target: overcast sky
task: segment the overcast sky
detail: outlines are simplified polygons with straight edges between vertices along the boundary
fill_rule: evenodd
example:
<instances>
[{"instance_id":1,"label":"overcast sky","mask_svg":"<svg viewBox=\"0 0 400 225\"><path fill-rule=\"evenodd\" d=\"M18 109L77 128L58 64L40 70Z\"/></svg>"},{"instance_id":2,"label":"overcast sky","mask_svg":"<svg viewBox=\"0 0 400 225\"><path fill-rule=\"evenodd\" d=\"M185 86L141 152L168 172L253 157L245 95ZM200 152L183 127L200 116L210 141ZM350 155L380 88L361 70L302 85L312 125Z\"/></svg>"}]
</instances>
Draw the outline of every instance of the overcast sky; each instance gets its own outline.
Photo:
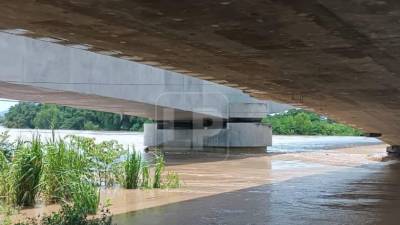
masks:
<instances>
[{"instance_id":1,"label":"overcast sky","mask_svg":"<svg viewBox=\"0 0 400 225\"><path fill-rule=\"evenodd\" d=\"M12 106L18 103L17 101L13 100L5 99L1 99L0 97L0 112L6 111Z\"/></svg>"}]
</instances>

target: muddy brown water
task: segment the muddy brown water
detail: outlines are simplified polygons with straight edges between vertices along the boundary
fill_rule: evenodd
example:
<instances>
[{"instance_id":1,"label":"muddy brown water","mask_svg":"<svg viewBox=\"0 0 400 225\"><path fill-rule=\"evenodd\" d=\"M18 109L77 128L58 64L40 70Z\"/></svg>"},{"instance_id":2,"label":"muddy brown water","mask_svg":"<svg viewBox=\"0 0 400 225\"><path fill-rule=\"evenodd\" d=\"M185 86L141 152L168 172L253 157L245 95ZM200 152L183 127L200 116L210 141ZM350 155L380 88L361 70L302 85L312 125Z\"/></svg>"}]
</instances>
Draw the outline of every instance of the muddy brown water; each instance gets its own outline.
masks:
<instances>
[{"instance_id":1,"label":"muddy brown water","mask_svg":"<svg viewBox=\"0 0 400 225\"><path fill-rule=\"evenodd\" d=\"M260 185L248 188L166 205L114 216L114 221L120 225L153 225L160 224L169 225L178 224L195 225L218 224L247 225L275 224L279 225L286 224L317 224L350 224L354 225L379 224L400 224L400 163L378 163L358 166L337 171L332 171L325 174L310 175L291 179L277 183Z\"/></svg>"},{"instance_id":2,"label":"muddy brown water","mask_svg":"<svg viewBox=\"0 0 400 225\"><path fill-rule=\"evenodd\" d=\"M155 224L176 225L236 224L240 225L283 224L386 224L391 225L400 220L400 164L395 161L385 162L379 161L384 154L386 145L376 144L372 145L317 151L293 151L287 152L277 151L272 154L214 154L210 153L176 154L167 155L167 171L177 171L183 182L183 188L171 190L131 190L115 189L103 190L101 196L103 201L111 199L111 210L114 215L114 223L120 225L150 225ZM58 210L58 206L52 205L22 210L19 215L14 216L14 221Z\"/></svg>"}]
</instances>

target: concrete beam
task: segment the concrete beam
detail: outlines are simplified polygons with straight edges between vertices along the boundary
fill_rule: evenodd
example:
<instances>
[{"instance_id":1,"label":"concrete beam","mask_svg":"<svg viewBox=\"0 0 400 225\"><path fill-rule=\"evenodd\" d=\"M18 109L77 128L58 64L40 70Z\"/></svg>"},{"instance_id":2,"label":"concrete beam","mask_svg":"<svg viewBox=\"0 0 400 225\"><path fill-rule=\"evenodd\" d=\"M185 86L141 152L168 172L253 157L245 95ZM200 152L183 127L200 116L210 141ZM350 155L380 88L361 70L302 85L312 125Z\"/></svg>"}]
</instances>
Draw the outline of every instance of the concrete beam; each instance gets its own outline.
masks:
<instances>
[{"instance_id":1,"label":"concrete beam","mask_svg":"<svg viewBox=\"0 0 400 225\"><path fill-rule=\"evenodd\" d=\"M85 50L7 33L0 33L0 81L3 88L0 92L0 97L16 99L60 104L65 105L139 116L160 120L180 120L204 117L217 118L228 118L232 117L249 118L263 118L268 112L265 103L252 98L240 90L221 85L131 61L91 52Z\"/></svg>"}]
</instances>

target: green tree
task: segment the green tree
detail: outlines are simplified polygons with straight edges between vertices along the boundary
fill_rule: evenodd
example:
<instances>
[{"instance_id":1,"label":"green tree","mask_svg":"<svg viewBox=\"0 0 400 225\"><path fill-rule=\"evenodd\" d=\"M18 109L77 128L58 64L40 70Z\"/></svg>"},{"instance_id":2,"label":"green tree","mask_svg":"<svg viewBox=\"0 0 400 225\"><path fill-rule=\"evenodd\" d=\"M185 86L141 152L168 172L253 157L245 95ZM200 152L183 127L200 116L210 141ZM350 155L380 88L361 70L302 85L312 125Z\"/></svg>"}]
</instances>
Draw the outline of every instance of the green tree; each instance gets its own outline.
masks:
<instances>
[{"instance_id":1,"label":"green tree","mask_svg":"<svg viewBox=\"0 0 400 225\"><path fill-rule=\"evenodd\" d=\"M263 119L263 123L271 125L273 130L273 134L288 135L327 135L350 136L358 136L362 135L362 132L349 126L337 123L331 120L314 113L301 110L294 109L282 114L270 115Z\"/></svg>"},{"instance_id":2,"label":"green tree","mask_svg":"<svg viewBox=\"0 0 400 225\"><path fill-rule=\"evenodd\" d=\"M34 128L33 121L37 113L40 109L40 104L30 103L25 103L23 102L11 107L9 111L5 114L5 119L4 117L3 125L10 128Z\"/></svg>"},{"instance_id":3,"label":"green tree","mask_svg":"<svg viewBox=\"0 0 400 225\"><path fill-rule=\"evenodd\" d=\"M58 129L60 126L60 110L54 105L44 105L39 112L38 112L33 120L33 123L35 128L44 129Z\"/></svg>"},{"instance_id":4,"label":"green tree","mask_svg":"<svg viewBox=\"0 0 400 225\"><path fill-rule=\"evenodd\" d=\"M21 128L60 129L85 130L110 130L117 131L121 130L132 131L143 131L143 123L150 121L149 119L133 116L116 114L107 112L101 112L90 110L72 108L72 107L61 106L50 104L20 103L15 106L13 106L3 119L2 124L9 128Z\"/></svg>"}]
</instances>

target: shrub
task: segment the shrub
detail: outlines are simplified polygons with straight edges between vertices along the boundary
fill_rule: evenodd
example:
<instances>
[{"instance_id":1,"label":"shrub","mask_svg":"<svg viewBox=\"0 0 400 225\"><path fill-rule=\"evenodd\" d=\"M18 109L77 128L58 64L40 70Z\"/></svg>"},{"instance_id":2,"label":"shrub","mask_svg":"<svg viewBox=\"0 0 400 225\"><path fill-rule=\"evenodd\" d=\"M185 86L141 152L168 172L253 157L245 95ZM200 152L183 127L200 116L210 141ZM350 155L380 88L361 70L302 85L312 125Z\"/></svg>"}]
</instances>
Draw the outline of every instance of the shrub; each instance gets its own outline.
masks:
<instances>
[{"instance_id":1,"label":"shrub","mask_svg":"<svg viewBox=\"0 0 400 225\"><path fill-rule=\"evenodd\" d=\"M103 185L106 187L111 187L115 184L118 179L118 172L119 174L121 169L120 166L121 162L120 159L124 152L122 145L118 144L118 142L114 141L105 141L94 145L94 148L87 152L89 157L93 162L94 168L98 173L98 177L97 175L99 185Z\"/></svg>"},{"instance_id":2,"label":"shrub","mask_svg":"<svg viewBox=\"0 0 400 225\"><path fill-rule=\"evenodd\" d=\"M104 141L98 144L95 143L95 139L76 136L69 136L71 148L78 150L78 152L88 160L91 168L93 172L93 177L96 183L107 187L111 187L119 180L122 168L121 167L121 157L125 152L122 146L115 141Z\"/></svg>"}]
</instances>

